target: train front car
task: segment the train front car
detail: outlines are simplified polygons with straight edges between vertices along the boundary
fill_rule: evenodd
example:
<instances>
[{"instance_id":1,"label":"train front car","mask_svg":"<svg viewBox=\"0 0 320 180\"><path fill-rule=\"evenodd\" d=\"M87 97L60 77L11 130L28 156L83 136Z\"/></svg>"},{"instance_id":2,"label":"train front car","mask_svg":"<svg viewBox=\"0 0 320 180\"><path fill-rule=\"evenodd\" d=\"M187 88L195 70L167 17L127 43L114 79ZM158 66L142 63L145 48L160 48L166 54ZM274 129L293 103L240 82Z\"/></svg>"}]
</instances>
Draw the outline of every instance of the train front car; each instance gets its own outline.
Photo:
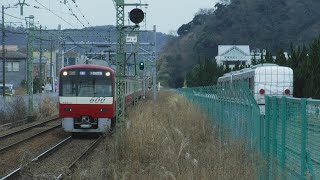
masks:
<instances>
[{"instance_id":1,"label":"train front car","mask_svg":"<svg viewBox=\"0 0 320 180\"><path fill-rule=\"evenodd\" d=\"M113 70L104 66L86 65L75 65L63 68L60 72L59 89L59 114L62 119L62 126L65 131L74 133L81 132L89 132L104 133L114 124L115 118L115 113L114 85L115 79Z\"/></svg>"}]
</instances>

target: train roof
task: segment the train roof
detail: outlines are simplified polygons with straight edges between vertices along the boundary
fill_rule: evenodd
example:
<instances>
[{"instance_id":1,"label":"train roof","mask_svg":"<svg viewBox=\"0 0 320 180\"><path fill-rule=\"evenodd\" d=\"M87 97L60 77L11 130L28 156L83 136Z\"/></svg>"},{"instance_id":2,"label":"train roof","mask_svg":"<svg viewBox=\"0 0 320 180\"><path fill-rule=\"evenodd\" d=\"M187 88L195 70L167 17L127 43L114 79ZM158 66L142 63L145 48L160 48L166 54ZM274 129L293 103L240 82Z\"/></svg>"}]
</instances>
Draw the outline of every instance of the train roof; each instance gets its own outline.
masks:
<instances>
[{"instance_id":1,"label":"train roof","mask_svg":"<svg viewBox=\"0 0 320 180\"><path fill-rule=\"evenodd\" d=\"M280 66L276 64L268 63L263 63L265 64L261 64L255 65L249 68L245 68L237 71L233 71L225 74L221 77L218 78L220 78L232 75L241 74L246 72L259 71L257 70L269 67L279 67L288 68L290 67Z\"/></svg>"},{"instance_id":2,"label":"train roof","mask_svg":"<svg viewBox=\"0 0 320 180\"><path fill-rule=\"evenodd\" d=\"M61 69L60 72L64 70L74 69L83 68L99 69L111 71L113 74L114 70L112 68L104 66L97 65L87 64L82 64L78 65L75 65L67 66Z\"/></svg>"}]
</instances>

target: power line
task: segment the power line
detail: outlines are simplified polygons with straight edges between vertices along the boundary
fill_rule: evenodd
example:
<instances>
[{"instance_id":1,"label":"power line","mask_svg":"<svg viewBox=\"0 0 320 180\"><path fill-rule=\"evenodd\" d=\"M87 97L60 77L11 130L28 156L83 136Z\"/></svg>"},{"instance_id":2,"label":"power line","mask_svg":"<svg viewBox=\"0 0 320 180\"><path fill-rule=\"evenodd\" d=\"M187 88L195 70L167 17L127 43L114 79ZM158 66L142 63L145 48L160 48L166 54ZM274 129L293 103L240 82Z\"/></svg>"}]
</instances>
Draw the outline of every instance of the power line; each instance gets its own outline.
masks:
<instances>
[{"instance_id":1,"label":"power line","mask_svg":"<svg viewBox=\"0 0 320 180\"><path fill-rule=\"evenodd\" d=\"M76 3L75 0L72 0L72 1L75 5L82 16L88 24L89 27L90 25L90 24L86 17L84 15L81 11L79 7Z\"/></svg>"},{"instance_id":2,"label":"power line","mask_svg":"<svg viewBox=\"0 0 320 180\"><path fill-rule=\"evenodd\" d=\"M3 13L8 16L16 19L23 20L24 22L25 19L14 16L7 13ZM0 11L1 14L3 12L1 11Z\"/></svg>"},{"instance_id":3,"label":"power line","mask_svg":"<svg viewBox=\"0 0 320 180\"><path fill-rule=\"evenodd\" d=\"M54 12L50 9L45 6L39 2L37 1L39 0L33 0L36 2L44 8L46 9L44 10L47 10L51 12L53 14L58 17L65 22L74 28L76 28L76 27L72 25L72 24L68 22L60 16Z\"/></svg>"},{"instance_id":4,"label":"power line","mask_svg":"<svg viewBox=\"0 0 320 180\"><path fill-rule=\"evenodd\" d=\"M86 26L81 22L77 16L73 11L71 6L70 5L68 1L67 2L66 6L69 6L67 7L72 14L77 20L79 23L80 21L80 25L81 23L84 28Z\"/></svg>"}]
</instances>

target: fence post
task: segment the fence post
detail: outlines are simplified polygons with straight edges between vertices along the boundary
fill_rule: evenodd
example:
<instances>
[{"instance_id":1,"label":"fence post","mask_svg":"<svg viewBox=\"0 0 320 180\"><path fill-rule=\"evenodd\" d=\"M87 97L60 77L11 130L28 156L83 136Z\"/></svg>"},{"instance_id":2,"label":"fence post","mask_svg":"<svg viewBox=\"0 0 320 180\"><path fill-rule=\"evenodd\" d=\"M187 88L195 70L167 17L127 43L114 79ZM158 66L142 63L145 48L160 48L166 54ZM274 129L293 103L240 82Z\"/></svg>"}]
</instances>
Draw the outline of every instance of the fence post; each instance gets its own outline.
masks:
<instances>
[{"instance_id":1,"label":"fence post","mask_svg":"<svg viewBox=\"0 0 320 180\"><path fill-rule=\"evenodd\" d=\"M275 179L273 178L277 173L277 166L276 168L274 159L276 158L277 154L277 141L276 137L277 133L277 120L278 112L277 99L275 96L271 98L272 100L272 124L270 125L272 133L271 136L272 136L271 155L270 157L271 161L271 179Z\"/></svg>"},{"instance_id":2,"label":"fence post","mask_svg":"<svg viewBox=\"0 0 320 180\"><path fill-rule=\"evenodd\" d=\"M301 179L306 179L306 150L307 132L307 117L306 112L307 100L304 98L302 98L301 101L301 136Z\"/></svg>"},{"instance_id":3,"label":"fence post","mask_svg":"<svg viewBox=\"0 0 320 180\"><path fill-rule=\"evenodd\" d=\"M270 156L269 152L270 148L270 122L270 109L271 111L270 104L270 98L269 96L265 96L265 138L264 142L265 146L263 147L265 147L264 151L267 162L268 162L266 172L266 179L269 179L270 165Z\"/></svg>"},{"instance_id":4,"label":"fence post","mask_svg":"<svg viewBox=\"0 0 320 180\"><path fill-rule=\"evenodd\" d=\"M287 98L286 97L282 97L281 100L281 133L281 147L280 164L281 170L280 175L285 175L284 172L285 166L285 162L286 142L286 133L287 129L286 125L287 113L287 109L286 102Z\"/></svg>"}]
</instances>

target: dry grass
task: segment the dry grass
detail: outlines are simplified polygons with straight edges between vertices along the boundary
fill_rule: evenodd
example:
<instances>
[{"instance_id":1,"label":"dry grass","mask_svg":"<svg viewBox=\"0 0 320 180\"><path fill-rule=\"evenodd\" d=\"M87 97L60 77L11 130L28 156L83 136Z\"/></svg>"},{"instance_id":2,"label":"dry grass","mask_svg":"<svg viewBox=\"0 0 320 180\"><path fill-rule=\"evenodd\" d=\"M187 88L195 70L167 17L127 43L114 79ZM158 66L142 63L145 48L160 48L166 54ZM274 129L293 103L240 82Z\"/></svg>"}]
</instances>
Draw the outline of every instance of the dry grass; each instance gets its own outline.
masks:
<instances>
[{"instance_id":1,"label":"dry grass","mask_svg":"<svg viewBox=\"0 0 320 180\"><path fill-rule=\"evenodd\" d=\"M108 139L104 151L106 152L99 152L99 157L95 159L94 164L90 170L86 169L82 169L83 174L91 174L90 179L257 179L252 157L248 153L245 149L243 142L231 141L227 144L220 143L214 135L213 131L210 127L208 118L197 109L180 96L168 93L161 93L156 103L149 101L143 102L136 106L128 109L128 120L131 126L121 133L118 130L114 138ZM80 172L76 179L84 179Z\"/></svg>"},{"instance_id":2,"label":"dry grass","mask_svg":"<svg viewBox=\"0 0 320 180\"><path fill-rule=\"evenodd\" d=\"M55 102L48 97L44 97L40 104L39 105L37 110L37 114L36 115L37 119L41 120L45 118L46 119L50 118L58 114L58 106L57 102Z\"/></svg>"},{"instance_id":3,"label":"dry grass","mask_svg":"<svg viewBox=\"0 0 320 180\"><path fill-rule=\"evenodd\" d=\"M27 108L24 101L22 97L18 97L10 100L6 100L5 104L5 108L1 109L1 113L0 114L1 120L0 124L3 124L13 122L24 119L27 111Z\"/></svg>"},{"instance_id":4,"label":"dry grass","mask_svg":"<svg viewBox=\"0 0 320 180\"><path fill-rule=\"evenodd\" d=\"M26 95L27 93L27 87L21 86L19 86L15 91L15 95Z\"/></svg>"},{"instance_id":5,"label":"dry grass","mask_svg":"<svg viewBox=\"0 0 320 180\"><path fill-rule=\"evenodd\" d=\"M5 102L4 107L0 109L0 125L8 123L13 123L27 118L27 105L23 97L21 96L15 96L8 98L7 98ZM33 116L35 117L35 120L42 120L50 118L57 115L58 113L58 106L57 102L53 100L48 97L44 97L40 103L39 105L34 104L34 112Z\"/></svg>"}]
</instances>

